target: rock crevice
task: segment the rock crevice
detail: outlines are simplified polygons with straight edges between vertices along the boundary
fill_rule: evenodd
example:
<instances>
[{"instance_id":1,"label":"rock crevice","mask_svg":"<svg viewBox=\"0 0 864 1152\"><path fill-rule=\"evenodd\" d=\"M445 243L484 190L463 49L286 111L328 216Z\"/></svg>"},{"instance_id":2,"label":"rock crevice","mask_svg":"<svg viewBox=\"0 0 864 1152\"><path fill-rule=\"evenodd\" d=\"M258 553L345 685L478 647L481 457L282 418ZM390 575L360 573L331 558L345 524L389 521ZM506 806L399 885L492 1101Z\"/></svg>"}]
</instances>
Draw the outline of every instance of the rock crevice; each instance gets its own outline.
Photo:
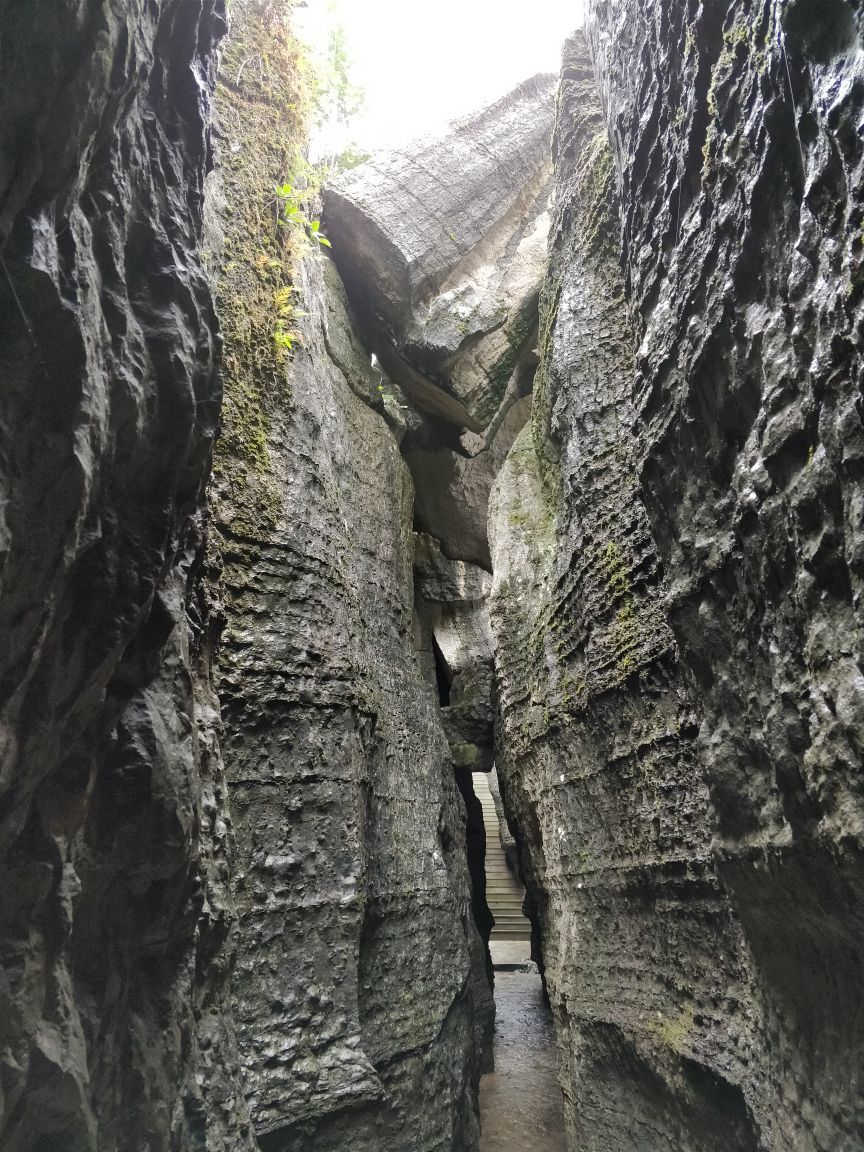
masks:
<instances>
[{"instance_id":1,"label":"rock crevice","mask_svg":"<svg viewBox=\"0 0 864 1152\"><path fill-rule=\"evenodd\" d=\"M569 1147L589 1152L856 1152L864 1143L861 1012L864 677L861 670L862 460L864 19L852 1L588 0L586 30L566 43L560 79L539 75L450 131L338 176L322 194L334 261L312 244L312 195L293 204L303 148L303 69L287 2L237 0L215 109L216 165L209 178L211 101L225 16L221 0L57 0L4 6L0 24L0 1145L11 1152L252 1152L470 1152L478 1146L478 1089L494 1022L482 813L474 775L498 770L504 847L517 854L556 1032Z\"/></svg>"}]
</instances>

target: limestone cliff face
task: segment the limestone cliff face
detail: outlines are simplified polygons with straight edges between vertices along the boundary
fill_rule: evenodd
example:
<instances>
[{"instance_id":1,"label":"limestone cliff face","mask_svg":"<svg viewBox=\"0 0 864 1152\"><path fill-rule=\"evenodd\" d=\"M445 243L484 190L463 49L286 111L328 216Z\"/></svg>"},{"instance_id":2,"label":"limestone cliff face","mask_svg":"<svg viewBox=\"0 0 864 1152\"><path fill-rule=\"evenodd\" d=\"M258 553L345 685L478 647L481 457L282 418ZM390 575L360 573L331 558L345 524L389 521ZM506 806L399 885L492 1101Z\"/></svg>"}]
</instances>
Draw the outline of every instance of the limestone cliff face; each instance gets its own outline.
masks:
<instances>
[{"instance_id":1,"label":"limestone cliff face","mask_svg":"<svg viewBox=\"0 0 864 1152\"><path fill-rule=\"evenodd\" d=\"M334 263L313 252L308 226L282 222L274 189L302 175L301 64L286 5L238 4L215 101L219 143L208 208L208 242L225 329L225 411L211 494L214 531L210 560L221 591L225 620L217 676L237 851L234 890L240 920L234 998L245 1091L259 1145L282 1152L469 1150L477 1144L476 1095L492 1006L483 946L472 917L464 806L457 787L433 675L429 683L415 647L414 487L398 445L416 414L376 367L360 339Z\"/></svg>"},{"instance_id":2,"label":"limestone cliff face","mask_svg":"<svg viewBox=\"0 0 864 1152\"><path fill-rule=\"evenodd\" d=\"M862 673L862 316L862 16L860 5L846 2L724 3L693 10L685 3L663 3L663 24L643 4L591 2L590 34L622 192L625 269L640 339L635 388L642 492L672 591L668 613L689 677L702 703L698 743L715 819L714 859L751 947L760 990L768 1104L760 1135L765 1147L852 1150L864 1142L861 1084L864 1023L857 1008L864 941L861 777L864 692Z\"/></svg>"},{"instance_id":3,"label":"limestone cliff face","mask_svg":"<svg viewBox=\"0 0 864 1152\"><path fill-rule=\"evenodd\" d=\"M476 1132L475 1097L479 1064L473 1029L474 988L470 951L482 947L472 921L463 814L434 690L423 678L413 641L413 488L396 439L384 419L377 374L353 334L337 272L328 259L309 257L299 282L305 312L298 349L286 374L291 400L273 418L268 444L278 502L273 527L260 536L238 531L229 516L220 523L227 625L221 649L219 687L226 730L226 755L238 847L236 892L241 924L235 995L247 1093L260 1144L275 1149L425 1150L473 1147Z\"/></svg>"},{"instance_id":4,"label":"limestone cliff face","mask_svg":"<svg viewBox=\"0 0 864 1152\"><path fill-rule=\"evenodd\" d=\"M288 0L235 0L217 104L218 163L205 191L216 47L226 28L221 0L8 3L0 14L0 1146L13 1152L469 1152L477 1146L476 1088L494 1017L475 772L496 768L530 898L558 1035L570 1146L586 1152L857 1152L864 1146L862 972L864 437L862 422L864 15L853 0L589 0L587 32L567 44L561 83L539 76L440 137L342 175L324 195L335 264L278 217L302 146L300 74ZM204 497L217 430L222 432L208 502Z\"/></svg>"},{"instance_id":5,"label":"limestone cliff face","mask_svg":"<svg viewBox=\"0 0 864 1152\"><path fill-rule=\"evenodd\" d=\"M862 442L860 382L860 14L847 3L689 6L592 1L588 28L605 121L598 117L588 59L576 40L567 48L556 136L556 201L532 423L513 447L490 501L494 581L491 605L500 685L499 768L542 930L548 984L558 1026L572 1143L581 1148L856 1149L864 1138L858 1081L864 1035L856 1005L862 951L861 892L860 450ZM623 224L623 280L607 190L613 175Z\"/></svg>"},{"instance_id":6,"label":"limestone cliff face","mask_svg":"<svg viewBox=\"0 0 864 1152\"><path fill-rule=\"evenodd\" d=\"M571 1146L587 1149L751 1149L757 1142L744 1091L750 1081L752 992L746 945L711 861L709 800L696 759L696 701L682 677L676 647L665 617L666 592L634 472L639 449L632 428L633 337L617 260L617 216L611 186L611 162L584 37L577 36L565 52L555 145L557 186L549 273L541 313L541 365L536 379L532 423L520 434L494 486L490 519L494 580L491 607L500 689L497 762L512 824L520 830L523 870L539 921L546 981L556 1022Z\"/></svg>"},{"instance_id":7,"label":"limestone cliff face","mask_svg":"<svg viewBox=\"0 0 864 1152\"><path fill-rule=\"evenodd\" d=\"M253 1147L243 1099L236 1085L237 1055L224 1008L231 916L227 889L228 847L215 707L207 675L211 637L208 600L200 576L203 547L202 493L218 418L217 327L200 257L203 181L208 158L207 122L216 43L224 31L222 5L215 2L106 0L83 6L58 3L4 5L0 26L0 796L0 1143L7 1150L242 1149Z\"/></svg>"},{"instance_id":8,"label":"limestone cliff face","mask_svg":"<svg viewBox=\"0 0 864 1152\"><path fill-rule=\"evenodd\" d=\"M483 811L473 791L473 773L492 770L495 687L493 644L487 602L491 583L487 523L489 492L513 440L530 414L530 391L536 363L538 301L545 271L551 169L549 151L554 109L555 78L539 76L522 84L493 105L457 123L443 136L424 140L337 178L324 192L327 231L334 243L334 255L367 339L387 374L381 382L387 412L399 431L401 451L412 476L415 492L415 638L426 679L437 690L441 716L467 816L474 919L486 942L493 924L485 895ZM492 962L477 950L473 953L474 986L487 993L474 999L477 1034L489 1036L495 1008L488 991Z\"/></svg>"}]
</instances>

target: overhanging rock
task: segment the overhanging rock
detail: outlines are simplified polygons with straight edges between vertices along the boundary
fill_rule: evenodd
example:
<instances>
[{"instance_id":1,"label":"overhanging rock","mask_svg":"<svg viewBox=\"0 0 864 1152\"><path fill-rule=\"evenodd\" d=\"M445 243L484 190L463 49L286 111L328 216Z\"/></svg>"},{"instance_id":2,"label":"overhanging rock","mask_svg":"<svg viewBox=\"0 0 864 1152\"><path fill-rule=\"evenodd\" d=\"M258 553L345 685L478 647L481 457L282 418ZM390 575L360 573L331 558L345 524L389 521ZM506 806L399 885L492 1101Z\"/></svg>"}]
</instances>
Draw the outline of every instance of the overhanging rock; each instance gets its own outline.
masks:
<instances>
[{"instance_id":1,"label":"overhanging rock","mask_svg":"<svg viewBox=\"0 0 864 1152\"><path fill-rule=\"evenodd\" d=\"M545 269L551 182L550 145L557 80L553 75L537 75L479 113L452 124L445 133L377 157L338 178L325 188L326 223L336 261L386 370L421 409L476 432L484 431L499 410L512 380L533 369L538 295Z\"/></svg>"}]
</instances>

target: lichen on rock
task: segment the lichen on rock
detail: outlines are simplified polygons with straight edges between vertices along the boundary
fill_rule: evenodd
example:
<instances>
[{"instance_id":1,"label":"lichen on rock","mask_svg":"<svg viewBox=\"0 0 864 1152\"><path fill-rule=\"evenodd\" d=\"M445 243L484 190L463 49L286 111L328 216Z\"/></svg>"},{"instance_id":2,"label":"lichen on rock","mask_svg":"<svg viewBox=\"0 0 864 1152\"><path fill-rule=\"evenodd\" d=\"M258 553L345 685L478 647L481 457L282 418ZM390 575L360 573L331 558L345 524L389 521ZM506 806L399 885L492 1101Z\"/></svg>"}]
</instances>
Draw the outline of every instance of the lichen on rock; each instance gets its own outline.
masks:
<instances>
[{"instance_id":1,"label":"lichen on rock","mask_svg":"<svg viewBox=\"0 0 864 1152\"><path fill-rule=\"evenodd\" d=\"M291 404L286 369L293 341L298 338L296 320L302 309L294 268L305 247L302 231L286 222L278 189L287 183L303 181L312 80L305 53L291 25L296 0L235 0L231 15L231 29L220 64L215 103L218 163L207 184L208 256L224 340L221 433L215 450L214 475L221 517L228 517L235 534L264 536L275 525L281 500L268 447L273 415Z\"/></svg>"}]
</instances>

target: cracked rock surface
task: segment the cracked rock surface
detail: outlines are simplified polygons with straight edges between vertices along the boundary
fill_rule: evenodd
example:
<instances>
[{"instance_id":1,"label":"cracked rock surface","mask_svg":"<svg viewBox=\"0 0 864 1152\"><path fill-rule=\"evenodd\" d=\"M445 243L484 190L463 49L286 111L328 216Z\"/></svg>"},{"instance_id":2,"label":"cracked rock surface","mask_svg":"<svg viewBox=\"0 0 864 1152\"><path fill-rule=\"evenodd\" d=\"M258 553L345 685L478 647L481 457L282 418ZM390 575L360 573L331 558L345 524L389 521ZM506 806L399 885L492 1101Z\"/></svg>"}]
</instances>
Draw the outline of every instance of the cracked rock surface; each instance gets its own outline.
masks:
<instances>
[{"instance_id":1,"label":"cracked rock surface","mask_svg":"<svg viewBox=\"0 0 864 1152\"><path fill-rule=\"evenodd\" d=\"M522 84L495 104L450 126L442 136L426 138L400 151L378 157L330 182L325 189L326 225L349 292L364 303L361 316L384 367L423 411L481 433L496 415L515 369L532 350L538 297L545 267L550 173L549 152L557 77L540 75Z\"/></svg>"},{"instance_id":2,"label":"cracked rock surface","mask_svg":"<svg viewBox=\"0 0 864 1152\"><path fill-rule=\"evenodd\" d=\"M862 952L860 652L861 420L860 188L862 96L861 15L851 3L685 6L591 0L588 31L605 125L598 115L591 67L578 38L567 47L556 133L556 194L549 277L544 290L532 426L521 433L492 491L490 521L500 718L496 755L541 933L546 978L557 1026L571 1145L582 1148L797 1149L852 1152L864 1139L859 1083L864 1030L856 1004Z\"/></svg>"},{"instance_id":3,"label":"cracked rock surface","mask_svg":"<svg viewBox=\"0 0 864 1152\"><path fill-rule=\"evenodd\" d=\"M23 1152L474 1152L478 1141L477 1095L493 1020L481 811L472 774L498 766L503 826L512 830L556 1033L568 1147L589 1152L858 1152L864 1147L862 973L864 949L864 679L861 636L864 559L864 184L864 11L858 0L587 0L587 29L566 44L561 81L540 75L449 131L338 177L324 193L335 265L273 221L273 190L298 150L296 39L268 4L235 2L219 118L220 162L204 193L216 51L226 26L222 0L8 0L0 27L0 1147ZM555 1102L547 1044L536 1101ZM529 1107L513 1117L540 1140ZM205 263L219 300L223 345Z\"/></svg>"},{"instance_id":4,"label":"cracked rock surface","mask_svg":"<svg viewBox=\"0 0 864 1152\"><path fill-rule=\"evenodd\" d=\"M557 185L549 272L541 312L541 365L536 378L532 423L521 432L493 488L489 511L494 580L490 604L499 681L498 771L512 827L519 830L522 870L540 930L545 980L556 1025L570 1147L589 1149L753 1149L758 1138L744 1093L752 1078L752 978L745 941L710 857L710 801L696 761L697 700L682 677L675 643L665 618L666 590L635 477L639 446L632 432L633 339L618 266L617 215L611 183L611 164L585 40L580 34L566 45L555 144Z\"/></svg>"}]
</instances>

